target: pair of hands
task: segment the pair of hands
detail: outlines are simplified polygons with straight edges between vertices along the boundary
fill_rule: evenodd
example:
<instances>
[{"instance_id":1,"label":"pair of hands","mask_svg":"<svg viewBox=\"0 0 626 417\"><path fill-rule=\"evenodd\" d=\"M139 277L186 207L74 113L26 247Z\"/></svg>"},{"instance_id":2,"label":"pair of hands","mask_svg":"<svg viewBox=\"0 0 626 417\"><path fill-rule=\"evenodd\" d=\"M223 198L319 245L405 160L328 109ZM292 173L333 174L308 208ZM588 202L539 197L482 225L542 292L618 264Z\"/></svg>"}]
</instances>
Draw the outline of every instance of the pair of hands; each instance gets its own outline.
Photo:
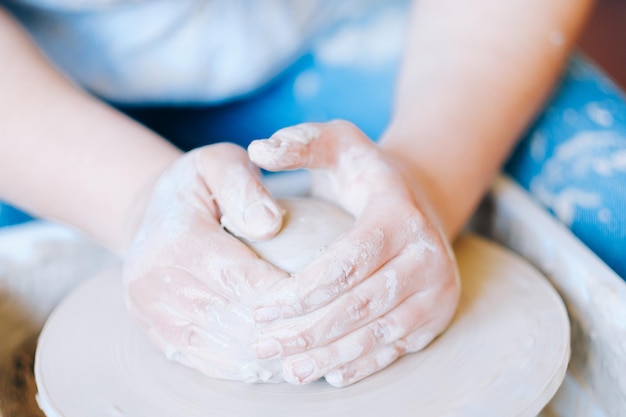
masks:
<instances>
[{"instance_id":1,"label":"pair of hands","mask_svg":"<svg viewBox=\"0 0 626 417\"><path fill-rule=\"evenodd\" d=\"M394 160L350 123L340 121L323 124L304 124L282 129L268 139L253 142L246 151L232 144L217 144L195 150L181 157L158 181L125 266L124 275L128 307L166 356L214 377L253 381L270 380L282 375L288 382L303 384L324 377L333 386L349 385L384 368L404 354L421 350L441 332L452 318L460 292L455 262L446 238L398 160ZM260 181L258 169L249 162L272 171L306 168L312 171L312 193L345 209L357 219L354 228L340 237L306 267L292 275L258 258L247 246L222 228L253 241L271 238L281 229L282 212Z\"/></svg>"}]
</instances>

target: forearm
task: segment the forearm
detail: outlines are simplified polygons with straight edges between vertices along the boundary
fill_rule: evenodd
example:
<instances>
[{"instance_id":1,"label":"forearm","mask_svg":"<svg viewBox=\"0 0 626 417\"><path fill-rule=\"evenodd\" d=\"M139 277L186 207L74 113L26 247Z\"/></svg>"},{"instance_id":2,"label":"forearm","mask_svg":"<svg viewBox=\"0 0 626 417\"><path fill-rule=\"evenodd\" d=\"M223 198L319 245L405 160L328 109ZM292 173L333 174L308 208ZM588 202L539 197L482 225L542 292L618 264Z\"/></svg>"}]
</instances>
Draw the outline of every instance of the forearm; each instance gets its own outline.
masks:
<instances>
[{"instance_id":1,"label":"forearm","mask_svg":"<svg viewBox=\"0 0 626 417\"><path fill-rule=\"evenodd\" d=\"M53 219L76 226L114 250L122 251L128 246L143 206L142 198L165 167L180 155L179 151L151 132L79 90L51 67L6 13L0 7L0 62L6 63L0 75L0 115L0 197L37 215Z\"/></svg>"},{"instance_id":2,"label":"forearm","mask_svg":"<svg viewBox=\"0 0 626 417\"><path fill-rule=\"evenodd\" d=\"M391 153L406 162L439 216L447 235L451 238L457 234L469 217L517 140L546 99L590 8L591 0L482 0L469 2L462 0L419 0L413 6L411 28L404 63L398 82L394 117L380 144Z\"/></svg>"}]
</instances>

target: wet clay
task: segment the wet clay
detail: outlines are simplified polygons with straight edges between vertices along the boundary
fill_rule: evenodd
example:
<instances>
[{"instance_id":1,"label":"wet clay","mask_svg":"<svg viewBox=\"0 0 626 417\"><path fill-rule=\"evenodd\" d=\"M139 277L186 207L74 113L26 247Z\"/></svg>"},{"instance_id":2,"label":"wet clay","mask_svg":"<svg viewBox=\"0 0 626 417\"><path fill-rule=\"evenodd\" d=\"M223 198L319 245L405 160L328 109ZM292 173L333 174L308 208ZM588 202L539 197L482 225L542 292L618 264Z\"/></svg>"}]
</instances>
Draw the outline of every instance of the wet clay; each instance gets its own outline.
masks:
<instances>
[{"instance_id":1,"label":"wet clay","mask_svg":"<svg viewBox=\"0 0 626 417\"><path fill-rule=\"evenodd\" d=\"M354 221L352 216L337 206L318 199L308 198L284 198L277 201L284 211L283 225L278 235L271 239L264 241L246 242L258 255L276 266L290 273L295 273L311 261L333 241L353 225Z\"/></svg>"},{"instance_id":2,"label":"wet clay","mask_svg":"<svg viewBox=\"0 0 626 417\"><path fill-rule=\"evenodd\" d=\"M554 394L564 377L569 356L569 324L564 307L559 297L543 276L518 257L498 246L476 237L464 236L455 243L463 289L460 305L448 330L421 352L405 356L384 370L358 383L343 389L333 388L322 380L305 386L285 384L252 384L214 379L167 359L151 344L129 316L124 306L119 270L108 271L88 281L71 294L52 314L42 333L37 351L35 368L39 403L49 417L81 417L91 415L168 417L174 415L183 417L218 416L352 416L371 417L391 414L398 417L455 415L470 416L535 416Z\"/></svg>"}]
</instances>

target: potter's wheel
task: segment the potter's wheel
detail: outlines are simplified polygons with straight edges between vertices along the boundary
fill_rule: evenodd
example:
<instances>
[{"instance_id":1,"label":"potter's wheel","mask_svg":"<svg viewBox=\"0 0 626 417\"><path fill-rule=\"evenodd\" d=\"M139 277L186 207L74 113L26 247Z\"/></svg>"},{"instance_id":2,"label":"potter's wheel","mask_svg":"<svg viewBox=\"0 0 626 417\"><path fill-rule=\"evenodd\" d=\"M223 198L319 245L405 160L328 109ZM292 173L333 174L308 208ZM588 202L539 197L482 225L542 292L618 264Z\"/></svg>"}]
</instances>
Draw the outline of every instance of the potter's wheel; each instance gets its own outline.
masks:
<instances>
[{"instance_id":1,"label":"potter's wheel","mask_svg":"<svg viewBox=\"0 0 626 417\"><path fill-rule=\"evenodd\" d=\"M569 326L563 303L545 278L519 258L497 246L475 237L464 236L455 245L463 285L463 293L458 311L449 329L422 352L406 356L383 371L347 388L336 389L321 381L305 386L294 386L284 383L255 385L211 379L176 363L170 362L157 351L128 316L122 300L119 270L102 274L88 281L69 296L50 317L41 335L35 365L40 404L49 417L124 416L128 417L285 416L486 416L535 416L553 395L564 377L569 356ZM102 338L105 333L113 337Z\"/></svg>"}]
</instances>

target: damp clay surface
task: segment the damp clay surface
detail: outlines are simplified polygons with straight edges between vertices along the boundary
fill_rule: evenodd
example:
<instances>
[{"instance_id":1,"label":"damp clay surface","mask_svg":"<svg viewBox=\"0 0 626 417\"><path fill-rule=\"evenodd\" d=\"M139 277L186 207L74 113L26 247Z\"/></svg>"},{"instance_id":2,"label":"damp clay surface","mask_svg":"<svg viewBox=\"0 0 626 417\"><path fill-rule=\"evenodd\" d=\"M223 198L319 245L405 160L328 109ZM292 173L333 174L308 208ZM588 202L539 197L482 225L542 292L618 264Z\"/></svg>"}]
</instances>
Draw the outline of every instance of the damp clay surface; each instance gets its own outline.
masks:
<instances>
[{"instance_id":1,"label":"damp clay surface","mask_svg":"<svg viewBox=\"0 0 626 417\"><path fill-rule=\"evenodd\" d=\"M271 239L263 241L246 242L258 255L273 264L290 273L295 273L310 262L334 240L353 225L354 221L352 216L338 207L322 200L311 198L285 198L277 200L284 211L283 225L278 235Z\"/></svg>"},{"instance_id":2,"label":"damp clay surface","mask_svg":"<svg viewBox=\"0 0 626 417\"><path fill-rule=\"evenodd\" d=\"M97 415L139 417L262 416L268 417L295 416L416 416L536 416L553 395L563 379L569 356L569 324L564 307L559 297L543 276L518 257L494 244L473 236L462 236L455 244L463 288L459 309L448 330L423 351L405 356L384 370L354 385L341 389L333 388L322 380L305 386L296 386L284 383L256 384L212 379L179 364L169 361L151 344L129 316L124 306L119 271L112 270L92 278L72 293L51 315L40 337L35 366L39 403L49 417L80 417Z\"/></svg>"}]
</instances>

